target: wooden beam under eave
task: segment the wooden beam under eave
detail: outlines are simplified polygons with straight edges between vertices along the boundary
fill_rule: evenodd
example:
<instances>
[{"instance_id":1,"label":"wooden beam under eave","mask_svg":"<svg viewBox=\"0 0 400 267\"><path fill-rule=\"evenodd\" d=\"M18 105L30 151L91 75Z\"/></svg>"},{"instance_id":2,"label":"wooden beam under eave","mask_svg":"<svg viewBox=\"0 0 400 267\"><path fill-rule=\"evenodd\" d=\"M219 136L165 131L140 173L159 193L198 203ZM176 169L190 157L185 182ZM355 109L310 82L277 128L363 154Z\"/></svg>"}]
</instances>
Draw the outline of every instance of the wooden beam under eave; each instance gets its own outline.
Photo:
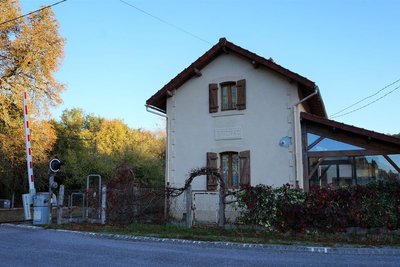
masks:
<instances>
[{"instance_id":1,"label":"wooden beam under eave","mask_svg":"<svg viewBox=\"0 0 400 267\"><path fill-rule=\"evenodd\" d=\"M223 45L222 50L225 54L229 54L229 51L227 47L225 45L224 47Z\"/></svg>"},{"instance_id":2,"label":"wooden beam under eave","mask_svg":"<svg viewBox=\"0 0 400 267\"><path fill-rule=\"evenodd\" d=\"M257 69L258 69L260 65L259 62L258 62L254 60L251 61L253 62L251 62L254 68Z\"/></svg>"},{"instance_id":3,"label":"wooden beam under eave","mask_svg":"<svg viewBox=\"0 0 400 267\"><path fill-rule=\"evenodd\" d=\"M169 90L167 90L166 93L167 97L172 97L173 95L173 93Z\"/></svg>"},{"instance_id":4,"label":"wooden beam under eave","mask_svg":"<svg viewBox=\"0 0 400 267\"><path fill-rule=\"evenodd\" d=\"M307 151L311 150L313 147L319 143L324 139L326 138L321 136L317 139L311 144L307 147Z\"/></svg>"},{"instance_id":5,"label":"wooden beam under eave","mask_svg":"<svg viewBox=\"0 0 400 267\"><path fill-rule=\"evenodd\" d=\"M194 69L195 77L201 77L202 75L201 71L199 69L195 68Z\"/></svg>"},{"instance_id":6,"label":"wooden beam under eave","mask_svg":"<svg viewBox=\"0 0 400 267\"><path fill-rule=\"evenodd\" d=\"M318 158L325 157L325 158L330 157L345 157L362 156L366 156L381 155L382 153L378 151L372 150L340 150L338 151L316 151L308 152L308 156L310 157L314 157Z\"/></svg>"}]
</instances>

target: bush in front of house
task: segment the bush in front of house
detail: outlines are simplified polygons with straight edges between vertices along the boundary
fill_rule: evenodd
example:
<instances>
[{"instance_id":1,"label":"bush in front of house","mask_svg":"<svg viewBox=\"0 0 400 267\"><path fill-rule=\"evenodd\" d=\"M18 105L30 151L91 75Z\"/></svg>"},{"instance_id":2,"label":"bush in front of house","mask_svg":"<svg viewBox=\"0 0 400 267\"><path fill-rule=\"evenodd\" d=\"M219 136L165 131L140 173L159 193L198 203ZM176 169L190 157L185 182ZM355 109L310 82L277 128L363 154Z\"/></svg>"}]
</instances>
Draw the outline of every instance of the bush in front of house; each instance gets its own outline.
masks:
<instances>
[{"instance_id":1,"label":"bush in front of house","mask_svg":"<svg viewBox=\"0 0 400 267\"><path fill-rule=\"evenodd\" d=\"M236 194L239 209L241 210L241 214L237 219L237 223L242 224L260 225L270 229L276 228L283 229L286 225L296 227L292 222L296 220L302 212L293 208L304 205L306 194L299 190L291 189L289 185L284 185L278 188L273 188L270 186L262 185L258 185L254 187L248 187L238 194ZM283 222L282 219L286 217L293 218Z\"/></svg>"},{"instance_id":2,"label":"bush in front of house","mask_svg":"<svg viewBox=\"0 0 400 267\"><path fill-rule=\"evenodd\" d=\"M261 185L249 187L236 195L241 214L237 220L237 224L257 225L283 232L290 231L301 232L314 229L327 232L334 232L343 231L350 227L372 228L383 227L390 229L400 229L400 183L387 183L381 182L361 186L345 187L333 189L329 188L314 188L307 193L297 189L291 189L288 184L278 188Z\"/></svg>"}]
</instances>

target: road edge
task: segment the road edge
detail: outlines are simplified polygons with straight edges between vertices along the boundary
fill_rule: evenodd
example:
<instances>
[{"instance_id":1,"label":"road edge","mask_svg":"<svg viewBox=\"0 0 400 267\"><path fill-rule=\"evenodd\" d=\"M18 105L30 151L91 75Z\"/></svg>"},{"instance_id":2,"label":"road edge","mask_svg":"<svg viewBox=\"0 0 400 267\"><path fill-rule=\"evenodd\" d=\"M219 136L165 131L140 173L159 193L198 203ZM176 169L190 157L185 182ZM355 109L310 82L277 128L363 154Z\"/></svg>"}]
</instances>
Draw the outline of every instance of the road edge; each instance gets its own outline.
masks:
<instances>
[{"instance_id":1,"label":"road edge","mask_svg":"<svg viewBox=\"0 0 400 267\"><path fill-rule=\"evenodd\" d=\"M238 249L248 249L267 250L293 252L305 252L325 254L361 255L400 255L400 248L386 247L360 247L344 245L335 247L304 245L291 245L269 244L259 244L243 243L214 241L205 241L170 238L163 238L147 236L138 236L104 233L88 232L60 229L46 229L42 227L36 226L16 224L1 224L0 227L9 227L22 228L36 230L40 230L61 232L70 233L96 238L119 240L143 242L168 243L175 244L189 244L201 247L229 248Z\"/></svg>"}]
</instances>

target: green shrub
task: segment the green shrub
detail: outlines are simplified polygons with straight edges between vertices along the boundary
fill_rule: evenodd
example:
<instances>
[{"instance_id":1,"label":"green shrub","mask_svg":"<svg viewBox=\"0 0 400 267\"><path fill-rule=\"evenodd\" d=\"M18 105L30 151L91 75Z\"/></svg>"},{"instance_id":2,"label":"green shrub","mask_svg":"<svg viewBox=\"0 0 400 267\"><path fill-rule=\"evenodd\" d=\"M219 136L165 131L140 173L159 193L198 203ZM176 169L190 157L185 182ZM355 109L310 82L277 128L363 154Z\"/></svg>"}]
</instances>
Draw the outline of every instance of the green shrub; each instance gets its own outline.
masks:
<instances>
[{"instance_id":1,"label":"green shrub","mask_svg":"<svg viewBox=\"0 0 400 267\"><path fill-rule=\"evenodd\" d=\"M327 232L334 232L343 231L349 227L361 227L365 228L386 227L390 229L400 229L400 183L385 183L381 182L362 186L357 186L333 189L329 188L314 188L308 193L295 189L291 189L288 184L278 188L261 185L247 188L237 195L237 199L242 212L236 221L240 224L260 225L270 229L275 229L283 232L290 231L300 232L315 229Z\"/></svg>"},{"instance_id":2,"label":"green shrub","mask_svg":"<svg viewBox=\"0 0 400 267\"><path fill-rule=\"evenodd\" d=\"M237 221L240 224L247 224L260 225L269 228L276 227L281 222L281 218L284 212L283 208L287 206L299 204L303 203L305 194L299 190L291 189L288 184L278 188L273 188L270 186L258 185L255 187L248 187L237 195L238 205L241 210L243 210Z\"/></svg>"}]
</instances>

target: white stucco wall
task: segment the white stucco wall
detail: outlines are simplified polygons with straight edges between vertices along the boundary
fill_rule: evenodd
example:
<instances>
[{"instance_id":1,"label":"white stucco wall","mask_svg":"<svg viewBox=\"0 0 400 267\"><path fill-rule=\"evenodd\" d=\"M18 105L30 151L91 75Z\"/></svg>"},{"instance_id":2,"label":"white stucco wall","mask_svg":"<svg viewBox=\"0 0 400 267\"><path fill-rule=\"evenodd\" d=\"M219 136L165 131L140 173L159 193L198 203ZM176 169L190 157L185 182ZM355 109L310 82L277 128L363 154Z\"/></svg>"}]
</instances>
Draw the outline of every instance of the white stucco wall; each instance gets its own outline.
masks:
<instances>
[{"instance_id":1,"label":"white stucco wall","mask_svg":"<svg viewBox=\"0 0 400 267\"><path fill-rule=\"evenodd\" d=\"M279 146L279 142L282 137L288 136L293 138L293 114L292 105L298 101L298 97L296 84L290 83L287 79L261 67L256 70L248 61L232 54L222 54L203 69L201 77L191 79L178 89L174 91L174 96L167 99L167 111L169 127L169 156L169 181L171 186L178 187L182 186L189 172L193 168L206 166L206 152L220 153L226 151L238 151L250 150L251 180L251 185L264 184L275 186L280 186L286 183L295 184L294 145L287 148ZM226 111L214 113L209 113L208 84L213 83L219 83L227 81L235 81L246 78L246 109L242 111ZM192 185L192 190L206 190L206 177L198 177ZM224 139L223 135L216 138L216 131L235 130L234 139ZM214 209L216 203L210 203L210 209ZM220 105L220 95L218 99Z\"/></svg>"}]
</instances>

